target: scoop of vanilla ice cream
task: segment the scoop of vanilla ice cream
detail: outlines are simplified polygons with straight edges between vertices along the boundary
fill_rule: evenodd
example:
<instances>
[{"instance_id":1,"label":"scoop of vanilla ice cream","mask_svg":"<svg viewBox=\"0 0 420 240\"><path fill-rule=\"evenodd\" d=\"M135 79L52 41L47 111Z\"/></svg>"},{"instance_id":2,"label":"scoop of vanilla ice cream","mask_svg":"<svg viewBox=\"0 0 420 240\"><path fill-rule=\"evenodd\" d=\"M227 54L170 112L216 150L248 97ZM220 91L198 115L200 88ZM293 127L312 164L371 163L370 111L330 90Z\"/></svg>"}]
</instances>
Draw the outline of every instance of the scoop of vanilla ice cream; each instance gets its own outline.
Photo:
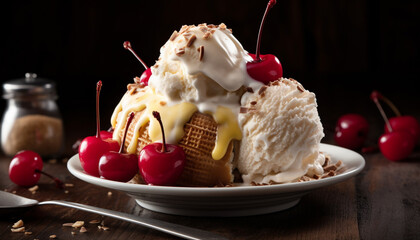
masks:
<instances>
[{"instance_id":1,"label":"scoop of vanilla ice cream","mask_svg":"<svg viewBox=\"0 0 420 240\"><path fill-rule=\"evenodd\" d=\"M175 31L169 39L160 50L160 58L152 68L152 75L149 80L149 86L154 89L157 93L167 97L170 102L188 101L196 104L201 112L215 110L211 108L221 103L224 105L237 105L243 91L243 86L258 88L261 84L255 81L247 74L246 67L246 62L253 60L244 49L238 40L232 35L231 31L227 29L225 24L215 25L200 24L200 25L183 26L179 32Z\"/></svg>"},{"instance_id":2,"label":"scoop of vanilla ice cream","mask_svg":"<svg viewBox=\"0 0 420 240\"><path fill-rule=\"evenodd\" d=\"M306 174L323 174L322 164L325 160L325 156L319 152L319 143L324 136L323 129L317 110L315 94L303 89L301 84L292 79L283 78L263 87L256 93L246 93L241 100L243 108L239 117L239 123L243 132L243 137L240 144L239 156L236 164L238 169L241 173L244 183L267 183L272 182L281 183L293 181Z\"/></svg>"}]
</instances>

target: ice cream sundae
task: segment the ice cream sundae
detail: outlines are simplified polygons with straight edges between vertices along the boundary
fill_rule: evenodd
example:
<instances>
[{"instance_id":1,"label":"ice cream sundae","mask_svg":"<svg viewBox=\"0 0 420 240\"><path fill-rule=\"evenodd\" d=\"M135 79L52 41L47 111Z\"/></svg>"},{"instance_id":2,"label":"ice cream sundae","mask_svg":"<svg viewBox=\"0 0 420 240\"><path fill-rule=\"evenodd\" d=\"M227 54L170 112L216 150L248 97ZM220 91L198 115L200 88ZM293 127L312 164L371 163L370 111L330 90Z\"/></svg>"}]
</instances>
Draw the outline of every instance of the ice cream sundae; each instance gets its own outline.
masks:
<instances>
[{"instance_id":1,"label":"ice cream sundae","mask_svg":"<svg viewBox=\"0 0 420 240\"><path fill-rule=\"evenodd\" d=\"M324 172L323 166L327 158L319 150L320 142L324 135L322 126L317 110L315 94L307 90L296 80L283 77L282 65L274 55L259 55L259 40L256 54L249 54L242 46L225 24L213 25L204 23L197 25L183 25L179 31L174 31L160 50L160 56L154 65L148 68L141 78L135 77L133 83L128 84L126 92L114 110L111 120L113 131L113 140L124 144L123 151L132 154L139 154L139 174L133 179L135 183L154 184L147 179L154 179L161 185L192 186L207 187L229 185L235 182L246 184L259 184L282 183L298 181L305 177L321 176ZM170 159L166 144L177 145L182 152L180 161L162 161L163 158ZM178 176L167 183L161 179L166 179L165 170L170 175ZM134 117L131 124L127 126L128 116L134 112ZM275 1L269 1L263 22L269 9L274 5ZM130 43L126 42L123 46L135 54ZM129 128L124 142L122 141L125 127ZM152 148L148 145L162 143ZM176 168L177 174L170 173ZM160 119L155 119L158 112ZM178 166L182 163L182 169Z\"/></svg>"}]
</instances>

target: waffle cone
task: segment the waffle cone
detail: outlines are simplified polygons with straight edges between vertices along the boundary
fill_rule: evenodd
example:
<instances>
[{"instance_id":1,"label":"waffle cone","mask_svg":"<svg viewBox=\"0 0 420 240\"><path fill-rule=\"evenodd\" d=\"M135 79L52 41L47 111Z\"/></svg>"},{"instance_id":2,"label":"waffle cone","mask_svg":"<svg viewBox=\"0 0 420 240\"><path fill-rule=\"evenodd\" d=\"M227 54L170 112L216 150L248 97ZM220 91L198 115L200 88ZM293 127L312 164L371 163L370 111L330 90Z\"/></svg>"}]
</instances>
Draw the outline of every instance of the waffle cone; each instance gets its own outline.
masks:
<instances>
[{"instance_id":1,"label":"waffle cone","mask_svg":"<svg viewBox=\"0 0 420 240\"><path fill-rule=\"evenodd\" d=\"M221 160L214 160L212 157L212 152L215 145L217 134L217 124L211 116L197 111L184 126L184 137L179 141L178 145L182 147L186 156L186 161L184 169L180 177L177 182L177 185L184 186L205 186L210 187L218 185L225 185L231 183L233 180L232 170L233 148L232 142L230 143L225 155ZM141 151L144 146L152 142L148 133L148 125L140 130L137 146L137 154ZM132 124L130 126L126 137L125 150L133 139L135 123L139 120L143 112L137 112L134 117ZM144 183L139 175L132 180L137 183ZM123 134L122 130L119 134L121 138Z\"/></svg>"}]
</instances>

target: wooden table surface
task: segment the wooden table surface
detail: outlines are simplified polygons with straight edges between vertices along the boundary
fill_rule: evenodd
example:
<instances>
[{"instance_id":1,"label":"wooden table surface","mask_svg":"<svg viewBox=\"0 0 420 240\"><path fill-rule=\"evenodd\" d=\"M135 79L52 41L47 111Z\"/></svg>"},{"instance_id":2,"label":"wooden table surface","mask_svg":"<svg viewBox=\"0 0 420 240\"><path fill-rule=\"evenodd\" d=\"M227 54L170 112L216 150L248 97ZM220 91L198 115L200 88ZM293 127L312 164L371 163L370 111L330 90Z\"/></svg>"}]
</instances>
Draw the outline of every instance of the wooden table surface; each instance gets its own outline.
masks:
<instances>
[{"instance_id":1,"label":"wooden table surface","mask_svg":"<svg viewBox=\"0 0 420 240\"><path fill-rule=\"evenodd\" d=\"M420 155L418 147L410 158L401 162L390 162L378 152L365 154L366 167L358 176L341 183L316 190L304 196L298 205L287 210L270 214L246 217L230 217L226 218L214 217L193 217L175 216L153 212L138 206L132 198L122 193L86 183L72 176L66 168L66 157L55 162L45 159L44 170L55 175L67 183L75 184L62 190L56 188L52 181L45 177L41 177L38 190L34 194L26 188L16 186L8 179L8 167L11 157L0 157L0 189L26 197L42 200L61 199L157 219L214 232L231 239L420 239ZM10 216L0 216L0 239L49 239L50 235L55 235L60 239L178 239L167 234L129 223L73 209L57 206L47 205L33 208L27 211ZM33 234L11 233L12 225L20 219L24 222L25 229ZM62 227L63 223L71 223L84 220L87 232L82 233L70 227ZM108 230L99 229L97 224L89 224L93 220L103 221ZM330 132L322 142L333 143Z\"/></svg>"}]
</instances>

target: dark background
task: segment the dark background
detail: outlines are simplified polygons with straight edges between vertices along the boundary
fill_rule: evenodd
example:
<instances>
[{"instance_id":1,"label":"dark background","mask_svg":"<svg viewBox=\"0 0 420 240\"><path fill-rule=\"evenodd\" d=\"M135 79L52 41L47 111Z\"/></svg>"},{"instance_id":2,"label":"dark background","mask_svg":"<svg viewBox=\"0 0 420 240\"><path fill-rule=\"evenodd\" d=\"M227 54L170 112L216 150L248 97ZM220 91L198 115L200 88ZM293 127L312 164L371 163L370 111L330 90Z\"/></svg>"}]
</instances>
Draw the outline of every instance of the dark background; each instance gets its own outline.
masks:
<instances>
[{"instance_id":1,"label":"dark background","mask_svg":"<svg viewBox=\"0 0 420 240\"><path fill-rule=\"evenodd\" d=\"M218 24L222 22L232 29L235 36L249 52L254 52L259 25L267 3L263 0L245 1L236 0L170 1L156 1L8 1L1 6L0 23L1 31L0 58L1 62L0 73L1 82L23 77L26 72L36 72L39 77L51 79L57 82L59 97L58 103L66 125L78 125L87 136L95 134L95 85L98 80L102 80L101 111L103 129L108 128L111 113L134 76L139 76L144 70L142 66L121 44L128 39L136 51L149 65L153 65L159 54L159 50L173 32L185 24L213 23ZM341 115L349 112L367 114L377 110L369 98L370 91L377 89L393 101L403 113L419 116L411 111L420 104L417 83L419 79L419 9L420 1L339 0L327 1L280 0L271 11L266 23L262 40L262 52L276 55L283 64L285 77L292 77L317 94L320 116L329 135L336 119ZM374 128L382 128L383 122L378 113L368 119ZM3 113L6 102L2 100L0 107ZM77 137L68 132L72 139Z\"/></svg>"}]
</instances>

